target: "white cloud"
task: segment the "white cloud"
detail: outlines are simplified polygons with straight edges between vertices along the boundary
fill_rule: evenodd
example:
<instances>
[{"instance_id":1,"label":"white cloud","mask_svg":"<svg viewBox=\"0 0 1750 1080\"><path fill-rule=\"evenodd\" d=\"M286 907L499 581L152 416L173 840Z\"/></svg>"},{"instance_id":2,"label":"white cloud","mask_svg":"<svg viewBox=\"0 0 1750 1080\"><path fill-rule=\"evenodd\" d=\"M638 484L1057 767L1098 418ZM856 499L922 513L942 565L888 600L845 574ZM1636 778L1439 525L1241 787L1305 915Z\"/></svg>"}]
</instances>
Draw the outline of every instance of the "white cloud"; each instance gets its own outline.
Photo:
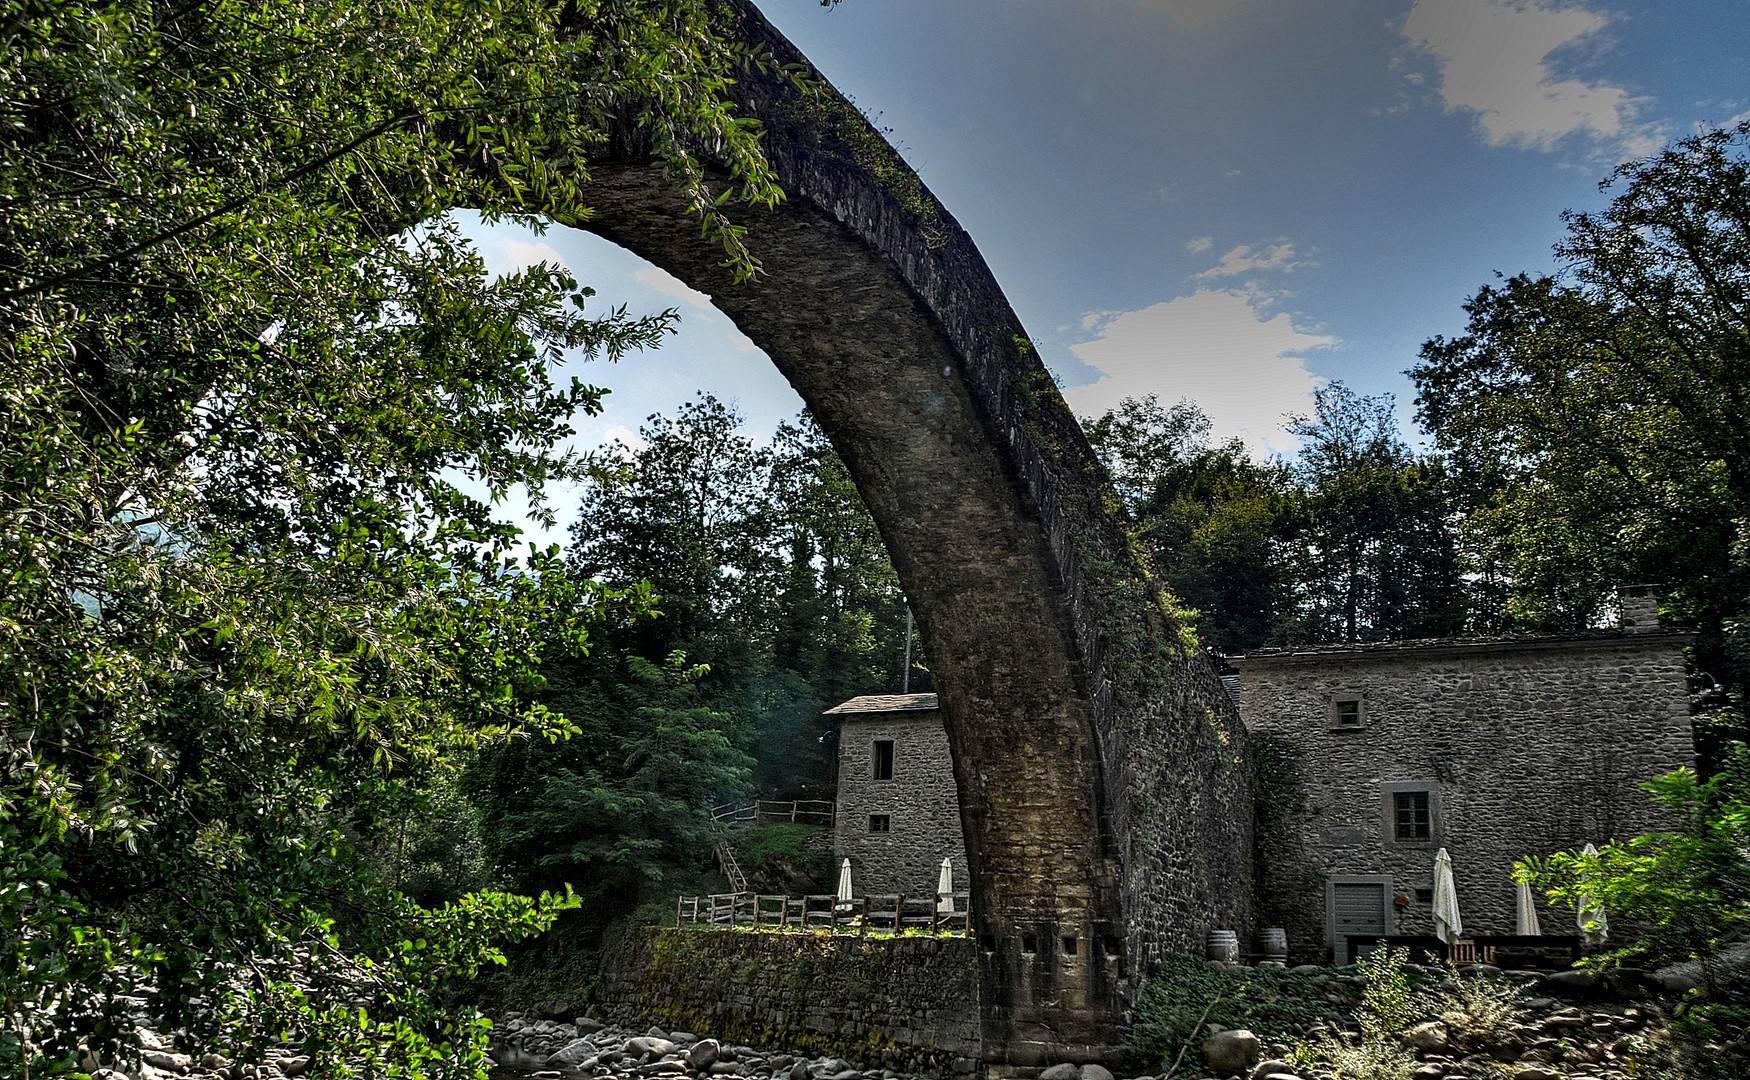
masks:
<instances>
[{"instance_id":1,"label":"white cloud","mask_svg":"<svg viewBox=\"0 0 1750 1080\"><path fill-rule=\"evenodd\" d=\"M1206 236L1192 239L1187 241L1185 247L1190 251L1194 253L1199 253L1207 251L1213 247L1213 238Z\"/></svg>"},{"instance_id":2,"label":"white cloud","mask_svg":"<svg viewBox=\"0 0 1750 1080\"><path fill-rule=\"evenodd\" d=\"M603 448L611 448L617 443L633 453L648 449L648 443L636 432L623 425L615 425L602 432L598 445Z\"/></svg>"},{"instance_id":3,"label":"white cloud","mask_svg":"<svg viewBox=\"0 0 1750 1080\"><path fill-rule=\"evenodd\" d=\"M1211 280L1223 277L1229 277L1255 271L1274 271L1291 272L1304 264L1295 261L1295 250L1291 243L1278 243L1255 248L1249 245L1237 246L1222 256L1218 265L1194 276L1192 280Z\"/></svg>"},{"instance_id":4,"label":"white cloud","mask_svg":"<svg viewBox=\"0 0 1750 1080\"><path fill-rule=\"evenodd\" d=\"M678 299L695 308L704 309L713 307L710 295L694 289L664 270L654 266L647 266L634 272L633 277L646 286L657 292Z\"/></svg>"},{"instance_id":5,"label":"white cloud","mask_svg":"<svg viewBox=\"0 0 1750 1080\"><path fill-rule=\"evenodd\" d=\"M1166 405L1186 398L1198 404L1210 417L1215 438L1241 437L1258 453L1284 449L1294 441L1279 428L1286 414L1311 412L1313 391L1326 381L1306 370L1304 353L1337 344L1335 337L1298 329L1289 313L1266 316L1260 309L1267 299L1256 292L1202 288L1192 294L1132 312L1103 313L1092 318L1097 339L1070 347L1076 355L1102 373L1092 385L1066 389L1065 396L1077 413L1096 418L1125 398L1156 394Z\"/></svg>"},{"instance_id":6,"label":"white cloud","mask_svg":"<svg viewBox=\"0 0 1750 1080\"><path fill-rule=\"evenodd\" d=\"M1440 75L1439 92L1449 111L1473 111L1482 136L1490 144L1550 150L1567 137L1580 133L1637 153L1658 142L1655 133L1636 122L1636 102L1624 87L1559 78L1550 58L1555 51L1601 30L1610 19L1577 3L1529 0L1417 0L1402 31L1414 46L1435 56Z\"/></svg>"},{"instance_id":7,"label":"white cloud","mask_svg":"<svg viewBox=\"0 0 1750 1080\"><path fill-rule=\"evenodd\" d=\"M1212 21L1246 0L1141 0L1143 7L1164 12L1182 24L1194 28Z\"/></svg>"},{"instance_id":8,"label":"white cloud","mask_svg":"<svg viewBox=\"0 0 1750 1080\"><path fill-rule=\"evenodd\" d=\"M498 232L474 236L476 244L489 276L494 277L511 274L538 263L565 266L565 259L555 248L544 242L524 240Z\"/></svg>"}]
</instances>

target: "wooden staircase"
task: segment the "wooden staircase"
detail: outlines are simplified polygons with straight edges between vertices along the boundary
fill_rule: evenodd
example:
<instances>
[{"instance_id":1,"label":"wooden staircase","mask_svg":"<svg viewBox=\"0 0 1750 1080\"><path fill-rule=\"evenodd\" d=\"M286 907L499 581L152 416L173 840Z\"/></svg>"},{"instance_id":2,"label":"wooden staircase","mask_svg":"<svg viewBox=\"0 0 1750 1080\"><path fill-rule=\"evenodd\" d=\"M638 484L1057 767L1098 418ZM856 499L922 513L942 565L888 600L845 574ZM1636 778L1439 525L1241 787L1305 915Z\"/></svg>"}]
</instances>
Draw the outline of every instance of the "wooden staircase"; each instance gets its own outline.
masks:
<instances>
[{"instance_id":1,"label":"wooden staircase","mask_svg":"<svg viewBox=\"0 0 1750 1080\"><path fill-rule=\"evenodd\" d=\"M716 852L717 859L734 893L739 894L749 892L747 881L737 861L732 847L727 838L717 843Z\"/></svg>"}]
</instances>

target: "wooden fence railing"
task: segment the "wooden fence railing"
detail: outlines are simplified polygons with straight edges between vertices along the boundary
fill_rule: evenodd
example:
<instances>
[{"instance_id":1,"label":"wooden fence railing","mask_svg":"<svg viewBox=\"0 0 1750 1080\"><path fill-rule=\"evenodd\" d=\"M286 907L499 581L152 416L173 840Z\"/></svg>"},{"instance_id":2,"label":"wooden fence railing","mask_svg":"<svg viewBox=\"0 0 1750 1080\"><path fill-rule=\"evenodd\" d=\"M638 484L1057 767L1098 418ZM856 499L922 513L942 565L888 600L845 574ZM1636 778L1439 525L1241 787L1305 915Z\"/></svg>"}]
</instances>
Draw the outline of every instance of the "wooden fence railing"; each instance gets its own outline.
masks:
<instances>
[{"instance_id":1,"label":"wooden fence railing","mask_svg":"<svg viewBox=\"0 0 1750 1080\"><path fill-rule=\"evenodd\" d=\"M798 800L788 801L759 799L747 804L724 804L711 810L711 819L714 823L732 828L758 824L799 823L829 826L834 824L835 804L829 800Z\"/></svg>"},{"instance_id":2,"label":"wooden fence railing","mask_svg":"<svg viewBox=\"0 0 1750 1080\"><path fill-rule=\"evenodd\" d=\"M844 903L832 895L787 896L741 893L677 898L676 928L744 926L780 930L791 927L861 934L872 932L894 933L913 929L936 934L965 932L968 928L969 892L952 893L952 910L943 910L936 894L913 897L900 894L863 896Z\"/></svg>"}]
</instances>

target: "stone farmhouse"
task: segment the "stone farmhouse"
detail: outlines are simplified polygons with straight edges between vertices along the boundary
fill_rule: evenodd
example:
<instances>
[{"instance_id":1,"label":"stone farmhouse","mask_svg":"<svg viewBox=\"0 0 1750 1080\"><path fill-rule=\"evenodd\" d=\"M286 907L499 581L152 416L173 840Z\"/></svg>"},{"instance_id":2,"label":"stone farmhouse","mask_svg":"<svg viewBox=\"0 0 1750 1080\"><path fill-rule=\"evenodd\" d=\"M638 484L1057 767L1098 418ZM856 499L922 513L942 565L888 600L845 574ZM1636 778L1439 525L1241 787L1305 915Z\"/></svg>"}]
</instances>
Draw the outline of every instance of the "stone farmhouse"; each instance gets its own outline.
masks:
<instances>
[{"instance_id":1,"label":"stone farmhouse","mask_svg":"<svg viewBox=\"0 0 1750 1080\"><path fill-rule=\"evenodd\" d=\"M1466 936L1514 934L1516 909L1511 867L1516 858L1628 837L1667 824L1639 786L1644 780L1695 762L1683 651L1693 634L1658 626L1655 598L1642 589L1624 591L1622 626L1574 634L1431 640L1265 650L1228 660L1238 674L1224 679L1247 730L1256 777L1254 851L1233 851L1233 858L1253 860L1255 927L1236 927L1242 939L1263 926L1286 928L1292 962L1348 962L1352 935L1432 935L1433 855L1444 847L1452 858ZM942 858L951 858L957 884L968 880L956 786L935 694L860 697L828 711L841 721L835 856L851 860L857 892L933 895ZM1538 901L1545 933L1574 934L1573 913L1546 908Z\"/></svg>"}]
</instances>

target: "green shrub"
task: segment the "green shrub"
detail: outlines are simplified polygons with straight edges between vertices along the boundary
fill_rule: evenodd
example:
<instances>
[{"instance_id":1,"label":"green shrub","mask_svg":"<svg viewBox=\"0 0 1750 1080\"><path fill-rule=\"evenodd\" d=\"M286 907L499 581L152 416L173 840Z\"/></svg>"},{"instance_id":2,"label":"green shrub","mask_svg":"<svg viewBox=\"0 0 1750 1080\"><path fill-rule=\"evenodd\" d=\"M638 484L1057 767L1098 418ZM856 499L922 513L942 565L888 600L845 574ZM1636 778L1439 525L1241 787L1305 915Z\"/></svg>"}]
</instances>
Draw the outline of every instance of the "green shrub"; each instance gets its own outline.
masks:
<instances>
[{"instance_id":1,"label":"green shrub","mask_svg":"<svg viewBox=\"0 0 1750 1080\"><path fill-rule=\"evenodd\" d=\"M1409 974L1405 968L1408 958L1408 948L1380 948L1359 960L1360 975L1365 981L1359 1018L1360 1027L1364 1038L1371 1040L1390 1040L1403 1030L1418 1021L1426 1011L1412 987Z\"/></svg>"},{"instance_id":2,"label":"green shrub","mask_svg":"<svg viewBox=\"0 0 1750 1080\"><path fill-rule=\"evenodd\" d=\"M1331 988L1313 977L1280 969L1262 968L1239 972L1220 970L1190 956L1175 956L1148 984L1135 1006L1127 1046L1137 1069L1167 1070L1182 1050L1186 1050L1181 1068L1202 1068L1198 1037L1200 1024L1216 1023L1229 1028L1248 1028L1265 1043L1292 1038L1317 1024L1341 1025L1346 1019L1344 1011L1326 1000Z\"/></svg>"},{"instance_id":3,"label":"green shrub","mask_svg":"<svg viewBox=\"0 0 1750 1080\"><path fill-rule=\"evenodd\" d=\"M1462 977L1449 965L1447 981L1454 985L1437 998L1438 1017L1448 1026L1453 1039L1461 1048L1469 1049L1505 1042L1516 1030L1526 1013L1526 992L1524 988L1503 978L1487 976Z\"/></svg>"},{"instance_id":4,"label":"green shrub","mask_svg":"<svg viewBox=\"0 0 1750 1080\"><path fill-rule=\"evenodd\" d=\"M1418 1063L1413 1053L1393 1042L1371 1039L1349 1041L1327 1035L1312 1044L1302 1044L1293 1055L1297 1069L1319 1080L1407 1080Z\"/></svg>"}]
</instances>

